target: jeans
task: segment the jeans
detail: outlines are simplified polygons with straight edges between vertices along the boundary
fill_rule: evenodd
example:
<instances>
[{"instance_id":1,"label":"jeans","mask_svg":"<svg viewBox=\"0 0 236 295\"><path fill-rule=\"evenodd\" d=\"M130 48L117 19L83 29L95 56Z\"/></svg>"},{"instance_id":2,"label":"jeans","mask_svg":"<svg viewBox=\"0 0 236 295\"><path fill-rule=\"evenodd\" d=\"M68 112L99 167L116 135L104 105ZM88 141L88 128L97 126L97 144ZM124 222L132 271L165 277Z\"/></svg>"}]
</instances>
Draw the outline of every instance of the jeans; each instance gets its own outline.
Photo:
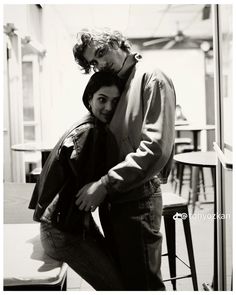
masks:
<instances>
[{"instance_id":1,"label":"jeans","mask_svg":"<svg viewBox=\"0 0 236 295\"><path fill-rule=\"evenodd\" d=\"M43 222L41 224L41 242L46 253L53 258L67 263L70 267L91 285L96 290L110 291L113 290L124 290L123 284L120 275L104 241L104 238L95 225L93 220L91 220L93 227L91 230L87 231L85 237L81 234L74 234L62 232L50 224Z\"/></svg>"},{"instance_id":2,"label":"jeans","mask_svg":"<svg viewBox=\"0 0 236 295\"><path fill-rule=\"evenodd\" d=\"M148 290L156 290L165 291L165 286L162 281L161 268L162 240L162 236L160 230L162 211L162 197L159 180L155 180L147 183L145 187L145 196L141 198L137 195L137 200L113 204L115 203L108 204L106 209L101 207L101 215L100 217L105 236L109 243L111 250L120 268L125 286L126 290L134 291L135 290L143 291ZM141 190L143 194L143 186Z\"/></svg>"}]
</instances>

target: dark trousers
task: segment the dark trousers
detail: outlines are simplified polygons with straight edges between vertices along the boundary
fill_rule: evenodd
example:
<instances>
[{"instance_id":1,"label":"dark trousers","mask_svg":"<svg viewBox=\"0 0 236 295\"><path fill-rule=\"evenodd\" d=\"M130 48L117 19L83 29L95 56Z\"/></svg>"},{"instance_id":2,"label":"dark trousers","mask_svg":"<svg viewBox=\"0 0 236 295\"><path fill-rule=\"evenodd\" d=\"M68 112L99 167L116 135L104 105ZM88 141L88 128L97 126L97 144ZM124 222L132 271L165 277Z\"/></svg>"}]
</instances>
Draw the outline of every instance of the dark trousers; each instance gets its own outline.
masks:
<instances>
[{"instance_id":1,"label":"dark trousers","mask_svg":"<svg viewBox=\"0 0 236 295\"><path fill-rule=\"evenodd\" d=\"M162 240L162 235L160 232L160 228L162 212L162 197L159 184L153 191L153 186L146 190L146 196L140 199L127 202L106 204L108 205L101 207L100 214L101 223L107 240L122 274L125 285L125 289L132 291L137 290L141 291L148 290L157 290L164 291L165 287L162 281L161 268Z\"/></svg>"}]
</instances>

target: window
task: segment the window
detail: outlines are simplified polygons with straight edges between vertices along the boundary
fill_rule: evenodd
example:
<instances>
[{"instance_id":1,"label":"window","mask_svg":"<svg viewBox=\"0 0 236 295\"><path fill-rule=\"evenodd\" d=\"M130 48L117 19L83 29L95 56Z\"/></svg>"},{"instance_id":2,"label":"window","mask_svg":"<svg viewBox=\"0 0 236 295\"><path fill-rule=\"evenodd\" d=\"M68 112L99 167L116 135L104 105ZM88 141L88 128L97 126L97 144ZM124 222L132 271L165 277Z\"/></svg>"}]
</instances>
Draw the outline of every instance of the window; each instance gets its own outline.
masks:
<instances>
[{"instance_id":1,"label":"window","mask_svg":"<svg viewBox=\"0 0 236 295\"><path fill-rule=\"evenodd\" d=\"M32 55L24 55L22 62L22 74L23 96L23 118L24 138L24 142L40 141L39 119L40 117L39 92L39 69L38 56Z\"/></svg>"}]
</instances>

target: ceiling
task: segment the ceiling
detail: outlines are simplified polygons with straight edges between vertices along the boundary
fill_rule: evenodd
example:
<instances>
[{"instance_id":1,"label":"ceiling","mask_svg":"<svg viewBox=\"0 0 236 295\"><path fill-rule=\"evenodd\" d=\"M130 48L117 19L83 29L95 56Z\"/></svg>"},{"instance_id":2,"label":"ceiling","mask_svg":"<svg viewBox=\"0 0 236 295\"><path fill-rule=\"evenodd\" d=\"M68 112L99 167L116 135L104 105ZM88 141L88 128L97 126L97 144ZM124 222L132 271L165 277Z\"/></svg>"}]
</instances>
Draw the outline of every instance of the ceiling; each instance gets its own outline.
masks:
<instances>
[{"instance_id":1,"label":"ceiling","mask_svg":"<svg viewBox=\"0 0 236 295\"><path fill-rule=\"evenodd\" d=\"M92 4L84 5L80 4L74 5L66 5L53 5L54 9L65 25L69 33L74 37L80 29L87 27L111 27L120 30L129 38L156 38L170 36L174 36L180 29L186 36L201 37L212 37L212 23L210 9L203 8L207 5L205 4L172 4L165 5L141 4L125 4L121 5L113 4L100 4L96 5ZM206 20L203 20L204 10L205 13Z\"/></svg>"}]
</instances>

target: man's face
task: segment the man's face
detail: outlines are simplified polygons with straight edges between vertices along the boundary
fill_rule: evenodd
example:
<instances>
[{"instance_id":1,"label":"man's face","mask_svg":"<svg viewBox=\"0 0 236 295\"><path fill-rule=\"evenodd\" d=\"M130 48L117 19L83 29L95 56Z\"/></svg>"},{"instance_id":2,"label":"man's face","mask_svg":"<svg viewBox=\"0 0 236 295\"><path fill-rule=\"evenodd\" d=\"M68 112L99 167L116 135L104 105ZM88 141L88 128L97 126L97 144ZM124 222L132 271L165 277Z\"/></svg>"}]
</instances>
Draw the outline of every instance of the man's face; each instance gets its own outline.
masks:
<instances>
[{"instance_id":1,"label":"man's face","mask_svg":"<svg viewBox=\"0 0 236 295\"><path fill-rule=\"evenodd\" d=\"M108 45L102 45L95 41L94 41L85 49L84 56L84 57L94 69L94 71L111 71L115 73L119 72L123 66L123 64L127 55L127 53L118 47L114 48Z\"/></svg>"}]
</instances>

